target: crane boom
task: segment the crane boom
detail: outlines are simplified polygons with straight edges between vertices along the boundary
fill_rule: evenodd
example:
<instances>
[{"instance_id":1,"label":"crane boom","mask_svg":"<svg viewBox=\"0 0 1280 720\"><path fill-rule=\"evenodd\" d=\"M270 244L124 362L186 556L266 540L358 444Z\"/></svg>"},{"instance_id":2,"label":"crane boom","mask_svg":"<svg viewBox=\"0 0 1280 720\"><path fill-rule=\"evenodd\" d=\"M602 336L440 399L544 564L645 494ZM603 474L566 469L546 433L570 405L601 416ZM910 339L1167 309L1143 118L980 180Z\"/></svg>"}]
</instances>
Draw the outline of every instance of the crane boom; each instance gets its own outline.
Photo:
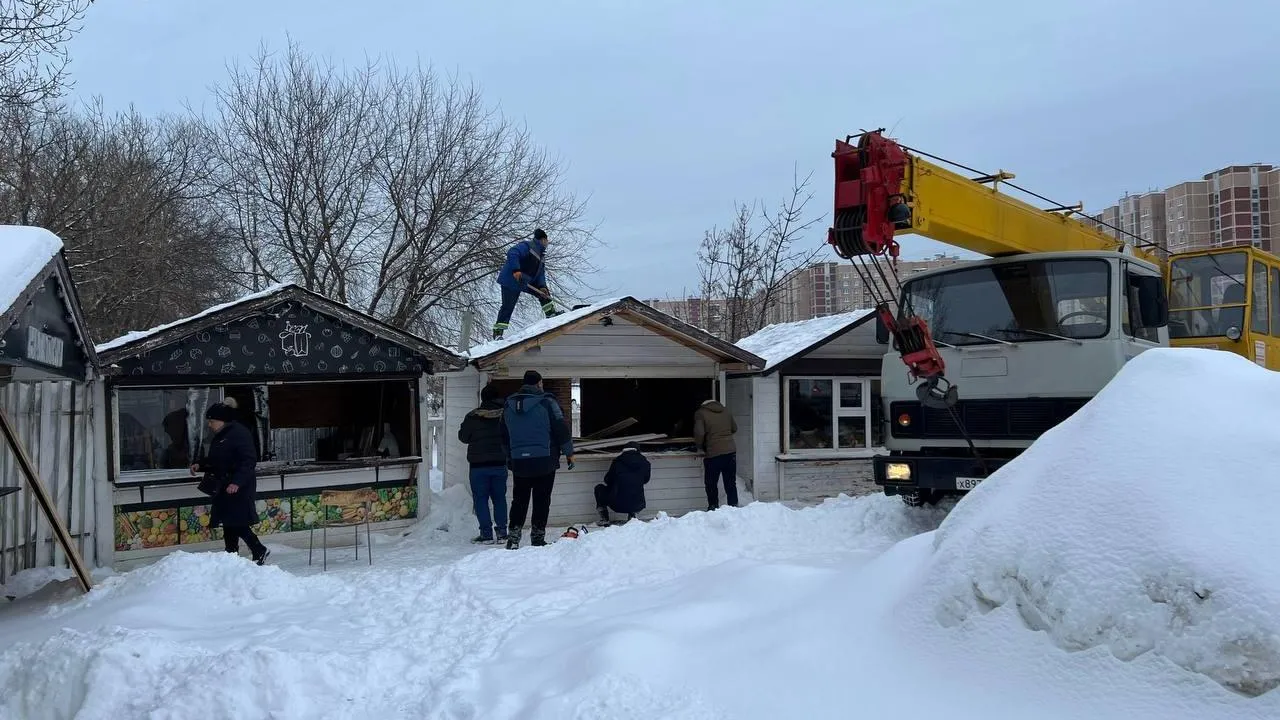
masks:
<instances>
[{"instance_id":1,"label":"crane boom","mask_svg":"<svg viewBox=\"0 0 1280 720\"><path fill-rule=\"evenodd\" d=\"M1005 172L971 179L925 159L878 132L862 134L857 145L837 139L835 153L835 219L831 244L853 249L863 244L869 254L893 254L894 235L914 233L967 250L990 256L1073 250L1124 251L1126 243L1069 215L1074 208L1040 208L999 191L999 182L1015 177ZM1133 254L1148 260L1156 260L1149 252L1136 248Z\"/></svg>"}]
</instances>

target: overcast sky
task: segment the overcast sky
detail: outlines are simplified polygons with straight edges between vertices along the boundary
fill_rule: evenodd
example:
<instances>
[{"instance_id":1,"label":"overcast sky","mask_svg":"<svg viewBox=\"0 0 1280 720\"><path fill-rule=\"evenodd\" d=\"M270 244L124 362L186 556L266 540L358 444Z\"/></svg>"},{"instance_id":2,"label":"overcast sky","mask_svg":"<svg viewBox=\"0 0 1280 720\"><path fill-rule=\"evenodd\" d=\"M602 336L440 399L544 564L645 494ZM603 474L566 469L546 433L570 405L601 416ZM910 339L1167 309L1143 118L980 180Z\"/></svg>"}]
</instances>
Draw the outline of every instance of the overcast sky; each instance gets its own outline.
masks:
<instances>
[{"instance_id":1,"label":"overcast sky","mask_svg":"<svg viewBox=\"0 0 1280 720\"><path fill-rule=\"evenodd\" d=\"M476 2L284 0L101 0L90 9L83 32L72 44L78 95L101 95L109 107L181 113L184 101L207 105L208 87L225 77L225 62L250 56L262 41L281 49L288 34L310 52L357 65L369 54L456 70L474 79L507 115L525 121L537 140L567 163L566 187L589 198L588 211L605 245L596 259L606 291L653 297L696 293L695 252L704 230L731 220L736 201L780 200L790 188L793 168L814 172L814 210L827 215L831 199L831 150L834 139L863 127L888 126L904 143L986 170L1015 171L1019 183L1062 202L1082 201L1095 212L1123 194L1166 186L1232 163L1280 162L1280 64L1275 41L1280 2L1076 1L1069 3L924 0L871 3L829 0L609 1ZM949 249L924 238L904 237L904 256L921 257ZM822 244L826 219L807 242Z\"/></svg>"}]
</instances>

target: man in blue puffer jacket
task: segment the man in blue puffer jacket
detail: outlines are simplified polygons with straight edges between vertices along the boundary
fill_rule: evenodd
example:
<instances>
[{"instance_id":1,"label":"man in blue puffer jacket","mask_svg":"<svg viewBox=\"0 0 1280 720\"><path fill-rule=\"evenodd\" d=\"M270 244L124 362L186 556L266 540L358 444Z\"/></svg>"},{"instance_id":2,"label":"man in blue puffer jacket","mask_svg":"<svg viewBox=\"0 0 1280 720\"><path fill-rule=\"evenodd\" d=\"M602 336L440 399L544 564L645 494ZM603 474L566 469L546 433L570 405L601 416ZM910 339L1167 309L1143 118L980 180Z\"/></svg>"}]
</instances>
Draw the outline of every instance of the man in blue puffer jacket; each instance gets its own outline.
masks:
<instances>
[{"instance_id":1,"label":"man in blue puffer jacket","mask_svg":"<svg viewBox=\"0 0 1280 720\"><path fill-rule=\"evenodd\" d=\"M524 373L522 389L506 398L502 427L509 453L513 484L506 549L519 548L524 521L532 498L532 514L530 527L531 545L538 546L546 545L545 536L552 491L560 454L566 455L569 470L574 469L574 450L571 436L560 407L553 396L544 392L541 375L532 369Z\"/></svg>"},{"instance_id":2,"label":"man in blue puffer jacket","mask_svg":"<svg viewBox=\"0 0 1280 720\"><path fill-rule=\"evenodd\" d=\"M493 330L493 340L501 339L510 322L512 314L521 295L526 292L539 299L545 316L549 318L561 314L556 310L547 286L543 256L549 243L547 233L539 227L534 232L533 239L519 242L508 249L506 262L499 271L497 281L501 289L501 306Z\"/></svg>"}]
</instances>

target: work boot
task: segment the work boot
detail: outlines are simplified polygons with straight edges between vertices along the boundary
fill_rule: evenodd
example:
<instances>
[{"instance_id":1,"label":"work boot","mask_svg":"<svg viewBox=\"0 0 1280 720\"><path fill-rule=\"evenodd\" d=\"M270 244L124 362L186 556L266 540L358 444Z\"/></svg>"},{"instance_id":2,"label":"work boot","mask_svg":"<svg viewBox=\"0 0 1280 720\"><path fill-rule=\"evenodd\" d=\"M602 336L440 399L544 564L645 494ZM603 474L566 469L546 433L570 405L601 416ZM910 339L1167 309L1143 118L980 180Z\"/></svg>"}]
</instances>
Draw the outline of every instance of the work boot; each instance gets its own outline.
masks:
<instances>
[{"instance_id":1,"label":"work boot","mask_svg":"<svg viewBox=\"0 0 1280 720\"><path fill-rule=\"evenodd\" d=\"M599 520L597 521L597 525L602 527L607 526L610 524L608 509L604 507L599 507L597 511L599 515Z\"/></svg>"},{"instance_id":2,"label":"work boot","mask_svg":"<svg viewBox=\"0 0 1280 720\"><path fill-rule=\"evenodd\" d=\"M487 537L483 535L479 535L479 536L472 538L470 542L473 544L491 544L495 541L493 537Z\"/></svg>"},{"instance_id":3,"label":"work boot","mask_svg":"<svg viewBox=\"0 0 1280 720\"><path fill-rule=\"evenodd\" d=\"M531 546L546 546L545 534L546 530L545 527L532 526L531 531Z\"/></svg>"},{"instance_id":4,"label":"work boot","mask_svg":"<svg viewBox=\"0 0 1280 720\"><path fill-rule=\"evenodd\" d=\"M494 329L492 333L492 340L499 340L503 339L504 330L500 329Z\"/></svg>"},{"instance_id":5,"label":"work boot","mask_svg":"<svg viewBox=\"0 0 1280 720\"><path fill-rule=\"evenodd\" d=\"M514 550L518 548L521 540L522 527L518 526L510 526L508 529L508 533L506 543L506 550Z\"/></svg>"}]
</instances>

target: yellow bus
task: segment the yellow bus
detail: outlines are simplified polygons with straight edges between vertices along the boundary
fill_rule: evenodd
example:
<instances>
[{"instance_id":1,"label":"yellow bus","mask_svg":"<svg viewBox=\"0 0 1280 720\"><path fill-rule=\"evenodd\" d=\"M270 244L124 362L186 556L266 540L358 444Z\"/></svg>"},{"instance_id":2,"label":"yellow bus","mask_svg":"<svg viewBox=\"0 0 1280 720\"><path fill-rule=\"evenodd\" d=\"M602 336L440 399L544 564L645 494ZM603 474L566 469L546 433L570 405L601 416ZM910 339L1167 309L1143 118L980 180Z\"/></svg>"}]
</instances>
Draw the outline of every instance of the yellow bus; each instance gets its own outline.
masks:
<instances>
[{"instance_id":1,"label":"yellow bus","mask_svg":"<svg viewBox=\"0 0 1280 720\"><path fill-rule=\"evenodd\" d=\"M1168 270L1169 326L1170 345L1174 347L1193 347L1224 350L1238 354L1268 369L1280 370L1280 258L1256 248L1245 246L1179 253L1171 257Z\"/></svg>"}]
</instances>

